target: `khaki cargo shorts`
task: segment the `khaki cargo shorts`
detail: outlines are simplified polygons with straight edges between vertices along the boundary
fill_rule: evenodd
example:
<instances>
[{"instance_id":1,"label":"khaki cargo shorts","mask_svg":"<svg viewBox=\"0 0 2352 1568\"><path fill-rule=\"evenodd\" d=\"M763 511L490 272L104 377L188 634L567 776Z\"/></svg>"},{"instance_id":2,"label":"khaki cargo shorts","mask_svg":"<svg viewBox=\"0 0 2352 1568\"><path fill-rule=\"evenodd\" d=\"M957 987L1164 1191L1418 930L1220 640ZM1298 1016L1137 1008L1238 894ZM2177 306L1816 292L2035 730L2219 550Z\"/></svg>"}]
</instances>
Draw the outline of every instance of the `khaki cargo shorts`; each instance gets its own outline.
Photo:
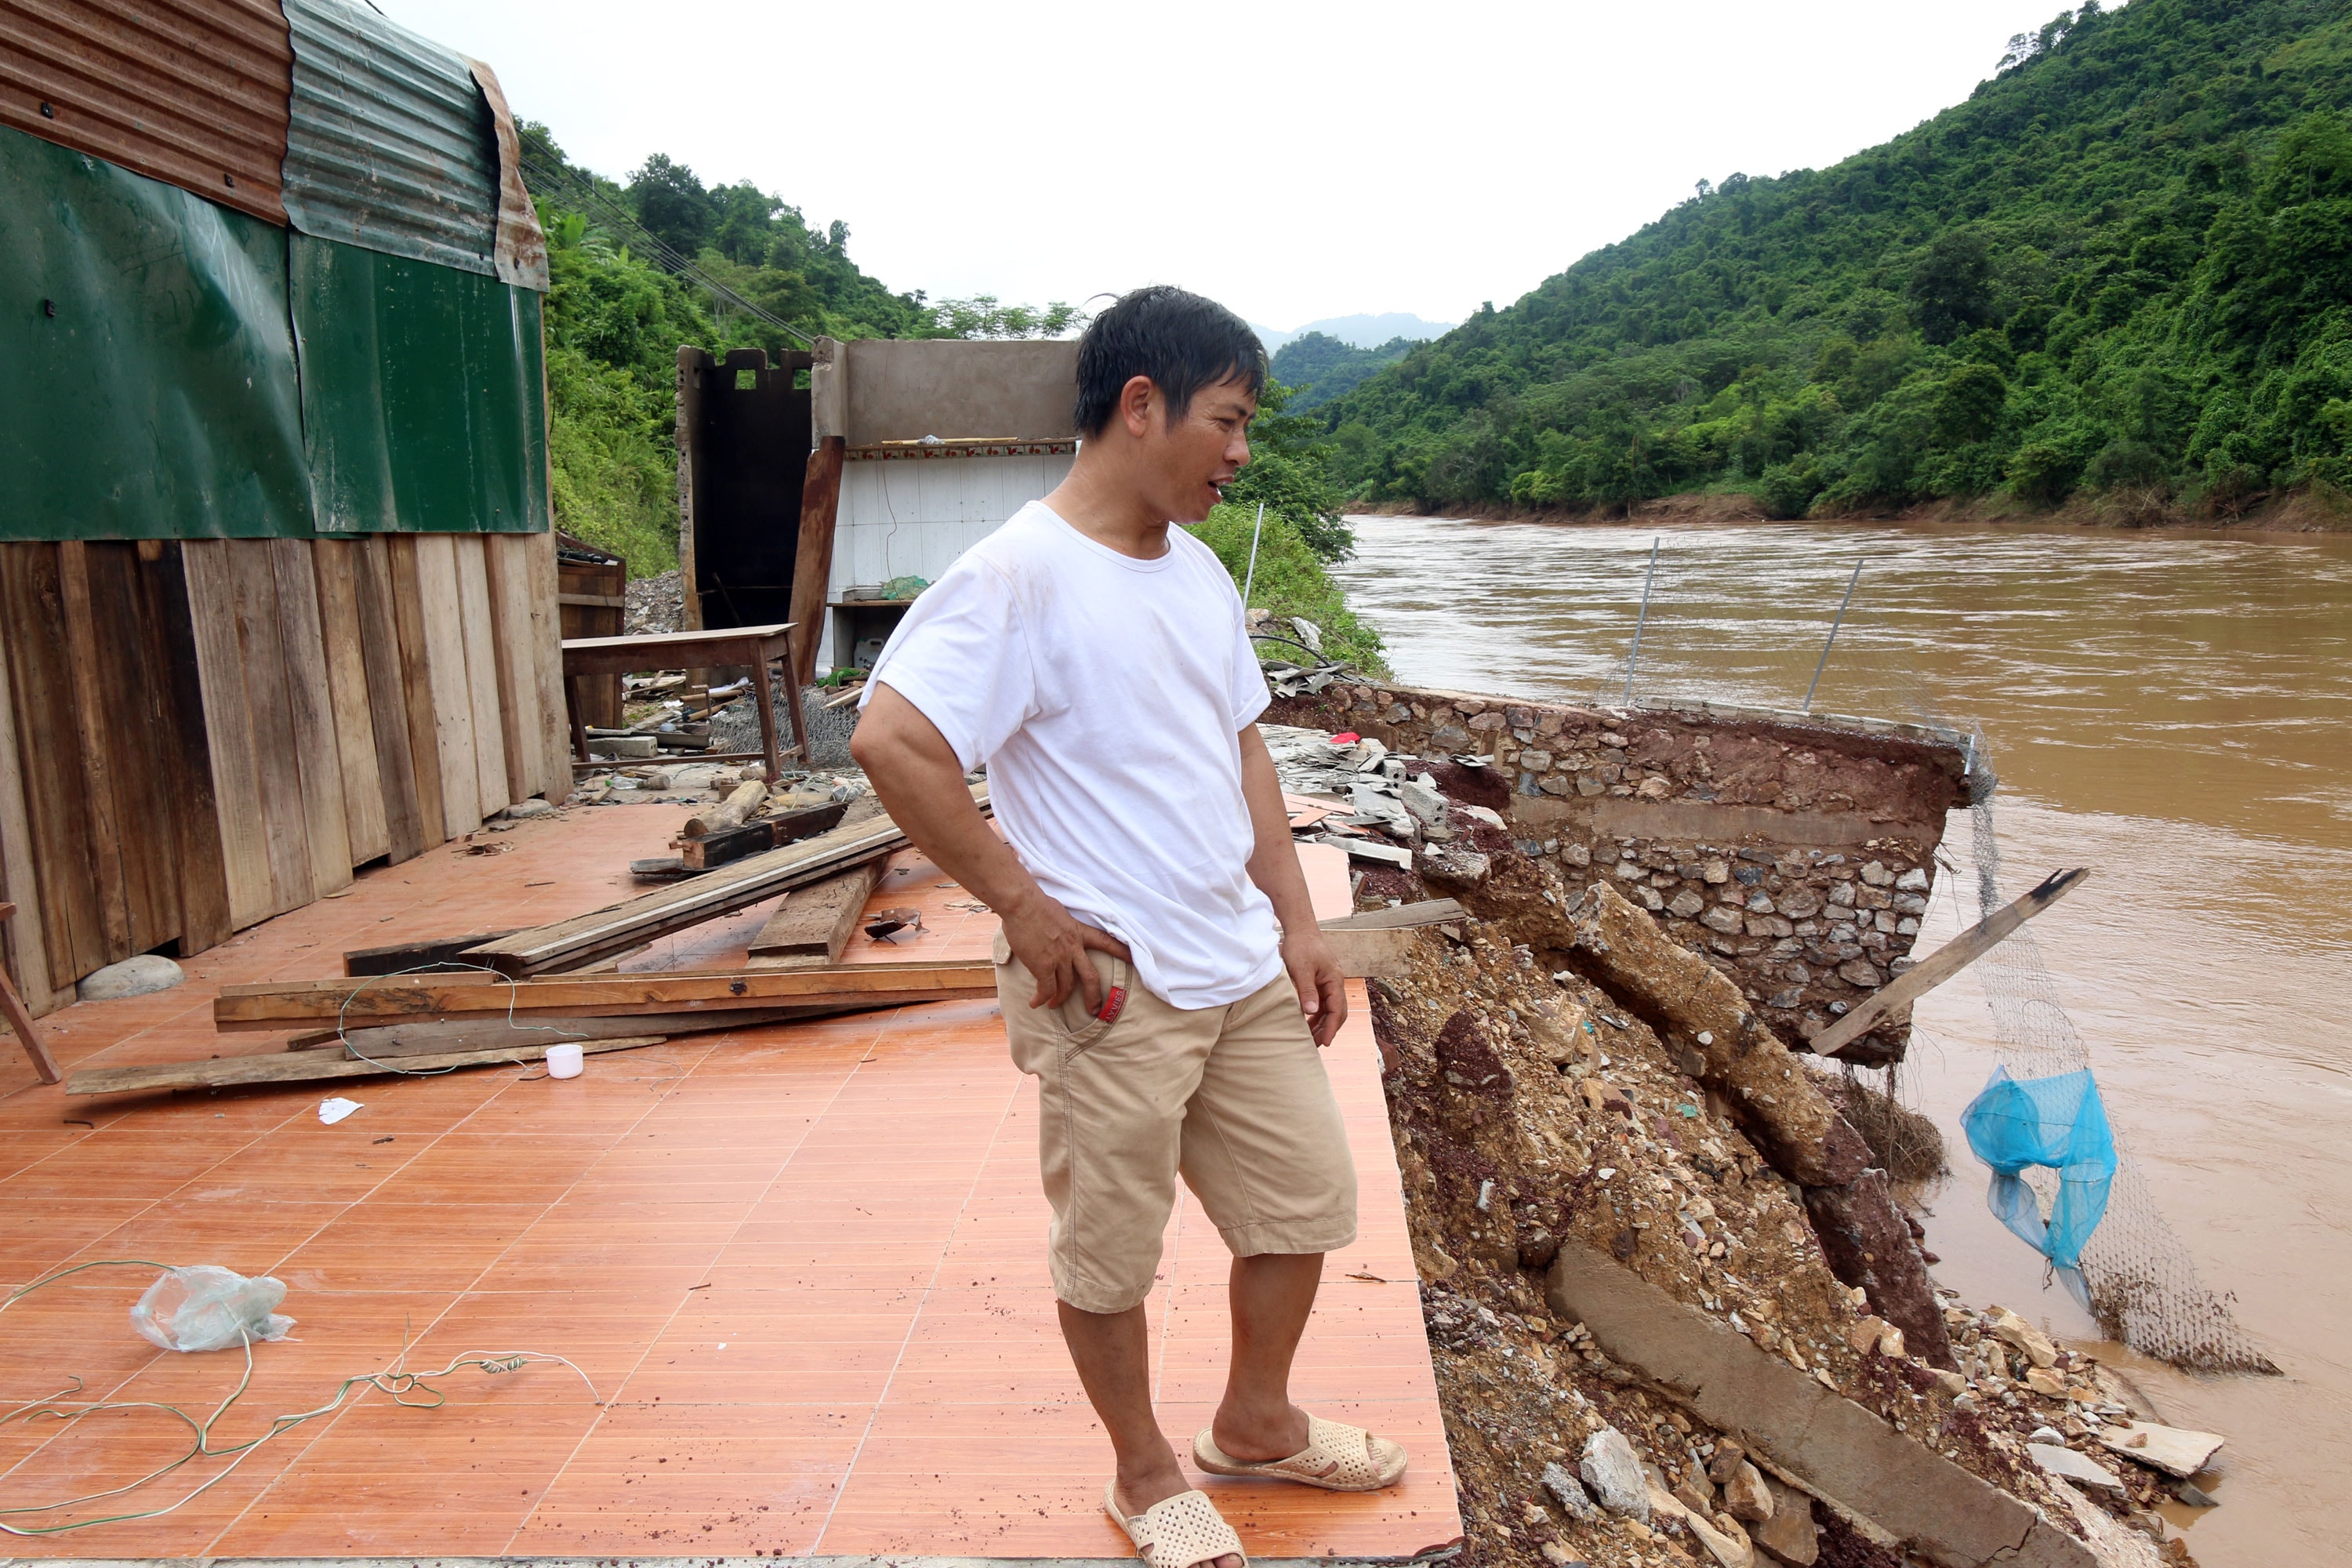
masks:
<instances>
[{"instance_id":1,"label":"khaki cargo shorts","mask_svg":"<svg viewBox=\"0 0 2352 1568\"><path fill-rule=\"evenodd\" d=\"M1323 1253L1349 1244L1356 1237L1356 1176L1338 1104L1289 979L1280 975L1251 996L1225 1006L1180 1010L1142 987L1126 961L1091 952L1106 988L1105 1017L1092 1016L1076 991L1057 1008L1030 1008L1036 983L999 937L994 952L998 989L1014 1065L1041 1080L1040 1157L1044 1188L1053 1212L1048 1258L1057 1297L1086 1312L1117 1313L1141 1302L1152 1289L1179 1172L1234 1256Z\"/></svg>"}]
</instances>

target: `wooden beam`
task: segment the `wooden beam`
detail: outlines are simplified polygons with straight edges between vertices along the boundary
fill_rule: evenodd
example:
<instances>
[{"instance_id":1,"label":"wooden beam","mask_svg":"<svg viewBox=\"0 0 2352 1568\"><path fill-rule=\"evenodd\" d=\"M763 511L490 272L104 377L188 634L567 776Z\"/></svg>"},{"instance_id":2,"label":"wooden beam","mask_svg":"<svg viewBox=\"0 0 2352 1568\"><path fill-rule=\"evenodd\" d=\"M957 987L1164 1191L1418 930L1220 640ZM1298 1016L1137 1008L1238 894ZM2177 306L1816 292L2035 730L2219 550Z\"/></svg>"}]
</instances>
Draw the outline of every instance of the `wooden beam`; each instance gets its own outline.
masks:
<instances>
[{"instance_id":1,"label":"wooden beam","mask_svg":"<svg viewBox=\"0 0 2352 1568\"><path fill-rule=\"evenodd\" d=\"M904 846L906 837L886 815L785 846L593 912L524 931L470 951L468 956L515 975L548 974L588 963L627 947L701 923L830 876ZM987 784L972 785L974 800L986 810Z\"/></svg>"},{"instance_id":2,"label":"wooden beam","mask_svg":"<svg viewBox=\"0 0 2352 1568\"><path fill-rule=\"evenodd\" d=\"M40 1037L24 1002L4 971L0 971L0 1015L16 1034L39 1080L46 1084L57 1084L61 1074ZM16 910L15 904L0 902L0 922L8 921Z\"/></svg>"},{"instance_id":3,"label":"wooden beam","mask_svg":"<svg viewBox=\"0 0 2352 1568\"><path fill-rule=\"evenodd\" d=\"M534 536L520 534L484 535L483 544L509 803L528 799L542 792L545 759L540 711L535 626L530 577L534 562Z\"/></svg>"},{"instance_id":4,"label":"wooden beam","mask_svg":"<svg viewBox=\"0 0 2352 1568\"><path fill-rule=\"evenodd\" d=\"M669 1037L754 1027L859 1010L870 1004L853 1007L826 1005L733 1010L712 1013L668 1013L612 1017L568 1017L531 1015L527 1024L510 1024L505 1017L467 1022L432 1022L354 1029L329 1040L354 1058L383 1059L494 1048L520 1043L600 1040L652 1035ZM519 1041L516 1037L518 1027L530 1031Z\"/></svg>"},{"instance_id":5,"label":"wooden beam","mask_svg":"<svg viewBox=\"0 0 2352 1568\"><path fill-rule=\"evenodd\" d=\"M341 763L349 864L357 866L389 855L391 841L367 674L359 584L364 567L360 542L320 538L310 543L334 738Z\"/></svg>"},{"instance_id":6,"label":"wooden beam","mask_svg":"<svg viewBox=\"0 0 2352 1568\"><path fill-rule=\"evenodd\" d=\"M56 1005L41 912L31 824L26 806L16 729L15 699L5 644L10 637L24 635L0 615L0 896L26 910L25 919L5 922L5 946L23 997L34 1016L47 1013Z\"/></svg>"},{"instance_id":7,"label":"wooden beam","mask_svg":"<svg viewBox=\"0 0 2352 1568\"><path fill-rule=\"evenodd\" d=\"M865 905L886 869L887 858L878 857L849 871L790 892L749 944L750 968L813 968L837 964L855 931Z\"/></svg>"},{"instance_id":8,"label":"wooden beam","mask_svg":"<svg viewBox=\"0 0 2352 1568\"><path fill-rule=\"evenodd\" d=\"M1888 984L1809 1042L1818 1055L1835 1057L1899 1008L1906 1007L1919 996L1951 977L2082 883L2091 873L2088 868L2057 870L2042 883L2004 908L1993 913Z\"/></svg>"},{"instance_id":9,"label":"wooden beam","mask_svg":"<svg viewBox=\"0 0 2352 1568\"><path fill-rule=\"evenodd\" d=\"M554 531L530 536L530 547L525 555L525 582L530 614L529 638L539 726L540 778L544 799L561 805L572 793L568 728L561 652L562 612L557 602L560 569ZM618 681L613 683L614 719L619 719Z\"/></svg>"},{"instance_id":10,"label":"wooden beam","mask_svg":"<svg viewBox=\"0 0 2352 1568\"><path fill-rule=\"evenodd\" d=\"M179 546L201 694L201 712L210 762L215 811L222 851L229 929L245 929L274 912L260 798L255 780L254 741L237 620L230 552L238 545L227 540L188 540Z\"/></svg>"},{"instance_id":11,"label":"wooden beam","mask_svg":"<svg viewBox=\"0 0 2352 1568\"><path fill-rule=\"evenodd\" d=\"M258 792L264 844L269 869L270 893L265 914L276 914L312 902L316 893L295 722L269 540L232 540L226 548L253 746L251 777L232 781L231 787Z\"/></svg>"},{"instance_id":12,"label":"wooden beam","mask_svg":"<svg viewBox=\"0 0 2352 1568\"><path fill-rule=\"evenodd\" d=\"M321 628L311 541L276 538L267 542L275 585L288 696L307 832L313 897L351 886L352 857L345 805L343 761L337 736L325 639Z\"/></svg>"},{"instance_id":13,"label":"wooden beam","mask_svg":"<svg viewBox=\"0 0 2352 1568\"><path fill-rule=\"evenodd\" d=\"M414 546L436 745L435 755L439 769L444 838L454 838L477 830L483 820L472 693L468 682L466 640L456 546L452 536L441 534L402 536Z\"/></svg>"},{"instance_id":14,"label":"wooden beam","mask_svg":"<svg viewBox=\"0 0 2352 1568\"><path fill-rule=\"evenodd\" d=\"M512 933L514 927L453 937L377 946L348 951L343 954L345 976L366 977L388 975L429 965L449 965L442 973L478 971L478 966L464 963L457 956L467 949Z\"/></svg>"},{"instance_id":15,"label":"wooden beam","mask_svg":"<svg viewBox=\"0 0 2352 1568\"><path fill-rule=\"evenodd\" d=\"M176 954L184 960L225 942L232 931L229 887L199 652L183 542L168 542L145 572L165 716L164 742L169 748L168 788L173 796L172 814L181 925Z\"/></svg>"},{"instance_id":16,"label":"wooden beam","mask_svg":"<svg viewBox=\"0 0 2352 1568\"><path fill-rule=\"evenodd\" d=\"M395 611L389 545L383 535L370 535L351 543L354 615L353 634L362 659L368 723L372 733L388 862L398 865L420 853L425 843L409 726L398 618Z\"/></svg>"},{"instance_id":17,"label":"wooden beam","mask_svg":"<svg viewBox=\"0 0 2352 1568\"><path fill-rule=\"evenodd\" d=\"M558 605L565 606L613 608L625 610L627 601L625 595L599 595L574 593L562 593L557 597Z\"/></svg>"},{"instance_id":18,"label":"wooden beam","mask_svg":"<svg viewBox=\"0 0 2352 1568\"><path fill-rule=\"evenodd\" d=\"M1443 923L1469 918L1469 911L1455 900L1443 899L1378 909L1318 922L1325 931L1357 930L1364 931L1402 929Z\"/></svg>"},{"instance_id":19,"label":"wooden beam","mask_svg":"<svg viewBox=\"0 0 2352 1568\"><path fill-rule=\"evenodd\" d=\"M495 620L488 582L486 539L478 534L449 535L457 577L467 694L470 707L477 775L477 804L481 819L490 818L512 802L506 755L506 728L502 710Z\"/></svg>"},{"instance_id":20,"label":"wooden beam","mask_svg":"<svg viewBox=\"0 0 2352 1568\"><path fill-rule=\"evenodd\" d=\"M396 632L399 657L398 685L405 718L418 816L420 848L444 843L449 837L439 733L440 724L434 678L433 635L427 628L424 605L425 584L417 535L391 535L383 541L391 609Z\"/></svg>"},{"instance_id":21,"label":"wooden beam","mask_svg":"<svg viewBox=\"0 0 2352 1568\"><path fill-rule=\"evenodd\" d=\"M873 1005L995 995L992 964L977 961L868 963L791 972L738 970L547 976L510 983L432 974L231 985L224 988L213 1005L220 1030L285 1030L305 1025L340 1021L346 1028L428 1019L482 1018L551 1013L584 1016L789 1005Z\"/></svg>"},{"instance_id":22,"label":"wooden beam","mask_svg":"<svg viewBox=\"0 0 2352 1568\"><path fill-rule=\"evenodd\" d=\"M351 1059L324 1050L282 1051L215 1058L205 1061L88 1069L76 1073L65 1087L68 1095L92 1095L351 1079L402 1073L421 1074L474 1066L524 1064L542 1060L548 1047L542 1043L405 1058L396 1067ZM640 1036L580 1043L583 1054L596 1054L665 1043L664 1036Z\"/></svg>"},{"instance_id":23,"label":"wooden beam","mask_svg":"<svg viewBox=\"0 0 2352 1568\"><path fill-rule=\"evenodd\" d=\"M805 465L800 523L790 605L790 618L798 628L787 680L795 694L814 679L818 645L822 640L845 450L845 437L826 435L818 440Z\"/></svg>"},{"instance_id":24,"label":"wooden beam","mask_svg":"<svg viewBox=\"0 0 2352 1568\"><path fill-rule=\"evenodd\" d=\"M102 681L102 665L89 580L87 542L71 539L56 545L65 660L70 679L70 704L80 758L79 788L75 792L88 826L88 870L96 892L107 963L128 958L134 952L123 837L128 825L119 811L107 744L107 728L116 717ZM108 653L118 658L121 650L109 648Z\"/></svg>"},{"instance_id":25,"label":"wooden beam","mask_svg":"<svg viewBox=\"0 0 2352 1568\"><path fill-rule=\"evenodd\" d=\"M837 826L848 803L837 802L807 807L681 842L680 865L690 870L709 870L783 845L803 840Z\"/></svg>"}]
</instances>

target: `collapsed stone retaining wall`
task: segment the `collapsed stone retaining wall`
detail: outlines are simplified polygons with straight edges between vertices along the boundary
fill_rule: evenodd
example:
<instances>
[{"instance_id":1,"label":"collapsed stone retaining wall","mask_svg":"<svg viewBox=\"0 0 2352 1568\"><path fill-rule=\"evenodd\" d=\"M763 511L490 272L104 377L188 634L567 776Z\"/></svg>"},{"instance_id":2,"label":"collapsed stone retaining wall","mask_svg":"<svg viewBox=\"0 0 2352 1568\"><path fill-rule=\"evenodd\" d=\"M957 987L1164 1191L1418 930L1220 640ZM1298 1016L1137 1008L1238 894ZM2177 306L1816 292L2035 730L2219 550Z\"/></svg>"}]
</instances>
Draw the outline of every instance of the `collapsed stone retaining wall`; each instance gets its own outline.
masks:
<instances>
[{"instance_id":1,"label":"collapsed stone retaining wall","mask_svg":"<svg viewBox=\"0 0 2352 1568\"><path fill-rule=\"evenodd\" d=\"M1591 709L1369 683L1328 685L1320 693L1276 699L1267 721L1363 734L1431 763L1445 794L1504 812L1520 850L1558 865L1570 882L1601 873L1658 919L1675 939L1722 968L1784 1038L1809 1040L1906 966L1930 895L1948 811L1969 803L1969 758L1958 736L1920 726L1820 720L1724 709ZM1908 1016L1895 1016L1855 1043L1845 1058L1870 1065L1900 1058L1909 1036Z\"/></svg>"}]
</instances>

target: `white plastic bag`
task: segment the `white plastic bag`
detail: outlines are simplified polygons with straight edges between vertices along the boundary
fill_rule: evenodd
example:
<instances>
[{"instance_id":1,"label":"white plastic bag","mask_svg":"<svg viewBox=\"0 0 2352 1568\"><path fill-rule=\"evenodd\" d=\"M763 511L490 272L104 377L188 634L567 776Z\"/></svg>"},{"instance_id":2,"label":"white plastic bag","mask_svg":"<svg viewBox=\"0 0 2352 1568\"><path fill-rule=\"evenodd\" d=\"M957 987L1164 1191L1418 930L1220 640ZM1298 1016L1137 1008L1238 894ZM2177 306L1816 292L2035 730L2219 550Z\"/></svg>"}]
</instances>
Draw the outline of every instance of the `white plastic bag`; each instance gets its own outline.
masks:
<instances>
[{"instance_id":1,"label":"white plastic bag","mask_svg":"<svg viewBox=\"0 0 2352 1568\"><path fill-rule=\"evenodd\" d=\"M178 1352L202 1352L234 1347L249 1341L280 1340L292 1327L295 1320L274 1312L286 1295L287 1286L271 1276L250 1279L216 1265L198 1265L167 1270L151 1286L130 1311L133 1326L142 1336L162 1349Z\"/></svg>"}]
</instances>

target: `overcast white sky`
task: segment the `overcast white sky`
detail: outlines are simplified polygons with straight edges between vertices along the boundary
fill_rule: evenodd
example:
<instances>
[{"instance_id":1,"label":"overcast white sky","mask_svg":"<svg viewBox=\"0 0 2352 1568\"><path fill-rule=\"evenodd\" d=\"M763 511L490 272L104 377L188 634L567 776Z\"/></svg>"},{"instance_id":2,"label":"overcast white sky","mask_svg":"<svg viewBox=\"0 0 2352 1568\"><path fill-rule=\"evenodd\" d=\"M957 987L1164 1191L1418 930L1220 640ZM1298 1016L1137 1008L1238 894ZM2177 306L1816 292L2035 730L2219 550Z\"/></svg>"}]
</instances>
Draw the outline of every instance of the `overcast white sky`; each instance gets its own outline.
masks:
<instances>
[{"instance_id":1,"label":"overcast white sky","mask_svg":"<svg viewBox=\"0 0 2352 1568\"><path fill-rule=\"evenodd\" d=\"M546 121L572 159L616 178L663 151L713 184L748 178L799 206L813 223L848 222L853 258L894 289L1044 303L1167 280L1202 290L1275 329L1354 311L1402 310L1456 321L1488 300L1504 305L1589 250L1628 234L1709 179L1827 164L1918 123L1990 76L2011 34L2040 27L2063 0L1801 0L1633 4L772 4L726 0L375 0L393 19L494 66L517 115Z\"/></svg>"}]
</instances>

